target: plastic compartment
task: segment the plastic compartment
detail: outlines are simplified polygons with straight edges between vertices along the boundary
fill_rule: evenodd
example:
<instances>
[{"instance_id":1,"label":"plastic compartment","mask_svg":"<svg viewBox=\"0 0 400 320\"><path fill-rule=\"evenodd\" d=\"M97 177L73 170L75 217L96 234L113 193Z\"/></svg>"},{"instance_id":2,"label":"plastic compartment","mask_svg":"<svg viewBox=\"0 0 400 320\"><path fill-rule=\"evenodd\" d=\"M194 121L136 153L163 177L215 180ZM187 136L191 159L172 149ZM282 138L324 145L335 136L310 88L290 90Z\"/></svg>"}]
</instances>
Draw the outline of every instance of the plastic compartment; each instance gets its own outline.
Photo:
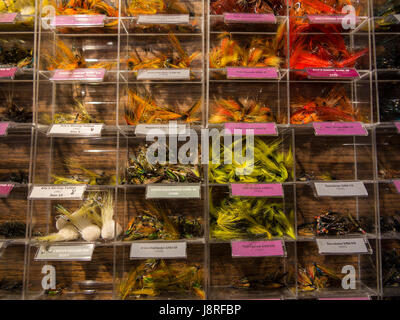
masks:
<instances>
[{"instance_id":1,"label":"plastic compartment","mask_svg":"<svg viewBox=\"0 0 400 320\"><path fill-rule=\"evenodd\" d=\"M142 134L136 135L125 135L120 137L118 165L118 171L120 179L120 183L124 185L161 184L172 183L195 184L199 184L204 181L205 174L203 165L201 160L200 133L196 133L198 141L195 136L189 138L183 135L183 142L177 140L179 136L175 135L162 134L164 132L158 132L158 141L161 145L166 144L166 161L173 158L174 151L167 150L175 150L174 145L176 142L176 164L167 164L165 165L157 163L157 156L154 152L157 145L156 141L157 137L148 141L144 138ZM197 146L197 150L192 149L193 157L186 157L181 153L184 158L180 158L179 152L188 151L184 148L185 143L189 143L191 138L193 143L193 149ZM146 155L151 156L156 155L154 159L145 160ZM158 152L162 152L163 148L161 146ZM198 162L195 161L196 155ZM186 160L188 164L185 164Z\"/></svg>"},{"instance_id":2,"label":"plastic compartment","mask_svg":"<svg viewBox=\"0 0 400 320\"><path fill-rule=\"evenodd\" d=\"M209 299L237 299L270 300L289 299L294 298L296 290L295 249L295 242L285 242L286 256L276 257L232 257L230 243L216 243L210 244L210 289Z\"/></svg>"},{"instance_id":3,"label":"plastic compartment","mask_svg":"<svg viewBox=\"0 0 400 320\"><path fill-rule=\"evenodd\" d=\"M119 188L119 202L121 206L121 211L118 211L118 221L124 231L124 236L122 241L127 244L134 241L147 241L154 240L158 241L165 240L184 240L190 242L203 242L204 240L206 227L204 217L205 190L202 188L199 199L146 199L146 188L142 186L128 186L123 188ZM134 236L135 232L132 233L130 238L128 231L131 222L136 232L136 236Z\"/></svg>"},{"instance_id":4,"label":"plastic compartment","mask_svg":"<svg viewBox=\"0 0 400 320\"><path fill-rule=\"evenodd\" d=\"M116 298L124 300L145 299L177 299L181 300L192 299L203 299L205 295L204 291L207 275L204 252L205 248L204 244L187 244L187 257L183 258L159 259L155 258L147 259L130 259L130 247L126 245L117 247L116 260ZM133 286L132 292L122 289L127 287L131 282L127 281L129 276L133 277L135 272L152 281L156 285L153 287L143 282L141 286L140 282ZM179 283L180 289L177 289L175 283ZM188 280L184 283L180 282L185 279Z\"/></svg>"},{"instance_id":5,"label":"plastic compartment","mask_svg":"<svg viewBox=\"0 0 400 320\"><path fill-rule=\"evenodd\" d=\"M259 156L255 151L254 156L254 171L251 166L252 161L250 152L247 160L244 153L238 157L238 153L234 151L233 142L238 146L238 141L243 137L237 136L219 136L219 140L212 137L210 139L210 156L209 171L208 175L209 179L209 183L215 184L238 183L267 183L280 182L278 183L293 181L293 143L292 130L283 128L278 131L279 135L277 137L273 136L254 136L254 143L255 149L259 150ZM218 148L215 148L215 154L212 153L214 149L213 144L230 149L232 154L236 153L232 158L232 163L237 162L233 165L225 162L224 155L220 152L218 155ZM243 151L252 147L251 140L247 141L243 138L242 147ZM275 165L275 169L269 169L268 164L270 160L262 159L262 156L267 156ZM276 144L279 145L272 150L268 149ZM249 172L246 174L242 173Z\"/></svg>"},{"instance_id":6,"label":"plastic compartment","mask_svg":"<svg viewBox=\"0 0 400 320\"><path fill-rule=\"evenodd\" d=\"M284 197L270 197L264 196L260 197L256 196L252 197L231 195L232 185L222 185L209 187L209 236L211 242L215 242L235 240L258 240L281 239L291 240L295 239L295 222L294 199L294 186L289 184L284 184L283 189ZM243 220L238 219L236 223L229 220L241 215ZM279 228L275 229L277 225L286 225ZM249 231L251 227L259 231ZM234 208L237 208L238 212L234 213ZM281 217L282 212L286 218Z\"/></svg>"},{"instance_id":7,"label":"plastic compartment","mask_svg":"<svg viewBox=\"0 0 400 320\"><path fill-rule=\"evenodd\" d=\"M397 239L400 235L400 229L397 220L400 216L400 212L397 208L396 204L399 200L400 195L394 183L389 181L385 182L378 182L379 190L379 196L380 218L380 230L382 238L392 238Z\"/></svg>"},{"instance_id":8,"label":"plastic compartment","mask_svg":"<svg viewBox=\"0 0 400 320\"><path fill-rule=\"evenodd\" d=\"M376 129L376 139L377 159L378 179L385 180L396 179L400 179L400 172L398 168L398 159L396 155L397 150L400 143L400 136L396 128L392 125L388 126L382 127Z\"/></svg>"},{"instance_id":9,"label":"plastic compartment","mask_svg":"<svg viewBox=\"0 0 400 320\"><path fill-rule=\"evenodd\" d=\"M124 29L131 33L166 33L170 32L183 33L202 33L203 29L204 9L203 1L200 0L192 1L185 0L177 2L166 0L163 8L159 5L149 6L146 7L130 0L122 0L121 2L123 15L121 22Z\"/></svg>"},{"instance_id":10,"label":"plastic compartment","mask_svg":"<svg viewBox=\"0 0 400 320\"><path fill-rule=\"evenodd\" d=\"M137 124L149 124L153 125L162 124L167 124L171 121L181 124L186 124L192 127L199 127L203 122L203 115L205 111L202 86L197 84L158 83L145 83L143 84L137 83L128 85L121 85L118 115L118 124L121 129L128 132L133 130ZM138 116L138 111L144 106L144 111L141 117Z\"/></svg>"},{"instance_id":11,"label":"plastic compartment","mask_svg":"<svg viewBox=\"0 0 400 320\"><path fill-rule=\"evenodd\" d=\"M36 146L40 152L36 153L34 161L35 163L35 174L32 181L36 184L48 184L57 183L68 184L73 183L69 179L92 185L115 185L117 180L116 176L117 172L117 146L118 136L112 131L103 132L102 137L92 138L51 137L44 133L38 133L36 142ZM62 179L67 177L67 180Z\"/></svg>"},{"instance_id":12,"label":"plastic compartment","mask_svg":"<svg viewBox=\"0 0 400 320\"><path fill-rule=\"evenodd\" d=\"M299 184L296 186L297 236L302 239L308 238L327 237L323 234L317 234L316 229L316 217L329 212L335 212L336 216L346 218L350 215L359 222L363 231L357 230L341 235L330 235L330 237L344 238L349 237L367 237L376 238L378 235L378 224L376 220L375 195L375 187L373 183L364 183L369 196L361 197L320 197L316 195L315 188L309 184Z\"/></svg>"},{"instance_id":13,"label":"plastic compartment","mask_svg":"<svg viewBox=\"0 0 400 320\"><path fill-rule=\"evenodd\" d=\"M398 32L400 29L400 23L398 19L393 15L399 14L400 12L395 6L392 1L384 0L372 0L372 7L373 9L371 13L371 17L373 16L374 27L376 32Z\"/></svg>"},{"instance_id":14,"label":"plastic compartment","mask_svg":"<svg viewBox=\"0 0 400 320\"><path fill-rule=\"evenodd\" d=\"M395 297L399 295L399 290L398 281L396 278L398 272L399 256L399 239L385 239L381 241L382 277L382 297Z\"/></svg>"},{"instance_id":15,"label":"plastic compartment","mask_svg":"<svg viewBox=\"0 0 400 320\"><path fill-rule=\"evenodd\" d=\"M0 300L18 300L23 299L24 289L24 276L26 265L25 252L27 247L23 244L18 244L8 243L4 244L0 241Z\"/></svg>"},{"instance_id":16,"label":"plastic compartment","mask_svg":"<svg viewBox=\"0 0 400 320\"><path fill-rule=\"evenodd\" d=\"M111 246L95 247L91 261L36 261L35 256L39 248L37 245L31 245L29 258L30 262L29 267L29 273L27 277L27 284L26 299L33 300L93 300L97 299L108 300L113 298L114 284L113 286L114 262L114 253L115 249ZM47 288L46 284L52 284L50 279L54 274L55 288Z\"/></svg>"},{"instance_id":17,"label":"plastic compartment","mask_svg":"<svg viewBox=\"0 0 400 320\"><path fill-rule=\"evenodd\" d=\"M311 128L296 129L295 146L296 176L296 181L325 180L371 180L374 176L372 135L372 131L368 129L368 136L316 136Z\"/></svg>"},{"instance_id":18,"label":"plastic compartment","mask_svg":"<svg viewBox=\"0 0 400 320\"><path fill-rule=\"evenodd\" d=\"M376 240L369 240L370 244L373 250L373 254L357 255L319 255L316 243L312 241L301 242L297 243L297 272L308 266L312 266L314 263L328 269L335 274L339 276L340 280L330 281L329 286L314 290L306 290L301 286L301 282L297 281L298 287L298 294L299 298L313 298L346 297L358 297L373 296L377 295L378 285L379 280L377 271ZM355 274L355 281L354 286L350 285L350 280L349 275Z\"/></svg>"}]
</instances>

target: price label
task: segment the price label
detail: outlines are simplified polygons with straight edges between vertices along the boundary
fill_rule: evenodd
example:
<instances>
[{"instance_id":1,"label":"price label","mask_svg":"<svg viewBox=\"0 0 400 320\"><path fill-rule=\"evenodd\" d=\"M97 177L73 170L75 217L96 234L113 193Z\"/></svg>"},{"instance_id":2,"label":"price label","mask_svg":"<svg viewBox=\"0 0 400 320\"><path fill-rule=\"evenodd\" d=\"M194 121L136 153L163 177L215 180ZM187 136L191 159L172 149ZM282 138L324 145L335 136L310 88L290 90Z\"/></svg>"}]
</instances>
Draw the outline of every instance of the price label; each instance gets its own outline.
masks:
<instances>
[{"instance_id":1,"label":"price label","mask_svg":"<svg viewBox=\"0 0 400 320\"><path fill-rule=\"evenodd\" d=\"M173 258L187 258L187 246L186 242L137 242L131 244L130 257L132 259L137 259L160 258L164 259Z\"/></svg>"},{"instance_id":2,"label":"price label","mask_svg":"<svg viewBox=\"0 0 400 320\"><path fill-rule=\"evenodd\" d=\"M231 68L227 68L227 78L230 79L275 79L279 78L278 72L276 68L257 68L237 67L233 67Z\"/></svg>"},{"instance_id":3,"label":"price label","mask_svg":"<svg viewBox=\"0 0 400 320\"><path fill-rule=\"evenodd\" d=\"M367 239L361 238L349 238L347 239L316 239L320 255L321 254L327 255L332 254L367 254L371 252L370 246Z\"/></svg>"},{"instance_id":4,"label":"price label","mask_svg":"<svg viewBox=\"0 0 400 320\"><path fill-rule=\"evenodd\" d=\"M15 75L18 69L17 67L1 67L0 70L0 78L7 78L14 79L15 77Z\"/></svg>"},{"instance_id":5,"label":"price label","mask_svg":"<svg viewBox=\"0 0 400 320\"><path fill-rule=\"evenodd\" d=\"M169 186L148 185L146 188L146 199L170 199L185 198L196 199L200 198L200 186L173 186L167 185Z\"/></svg>"},{"instance_id":6,"label":"price label","mask_svg":"<svg viewBox=\"0 0 400 320\"><path fill-rule=\"evenodd\" d=\"M39 186L34 186L29 196L29 199L61 199L78 200L82 200L85 191L87 187L86 185L43 185Z\"/></svg>"},{"instance_id":7,"label":"price label","mask_svg":"<svg viewBox=\"0 0 400 320\"><path fill-rule=\"evenodd\" d=\"M8 132L9 124L10 126L9 122L0 122L0 136L6 136Z\"/></svg>"},{"instance_id":8,"label":"price label","mask_svg":"<svg viewBox=\"0 0 400 320\"><path fill-rule=\"evenodd\" d=\"M346 17L343 15L307 15L307 18L311 24L341 24L343 20Z\"/></svg>"},{"instance_id":9,"label":"price label","mask_svg":"<svg viewBox=\"0 0 400 320\"><path fill-rule=\"evenodd\" d=\"M397 129L397 132L400 133L400 122L395 122L395 125Z\"/></svg>"},{"instance_id":10,"label":"price label","mask_svg":"<svg viewBox=\"0 0 400 320\"><path fill-rule=\"evenodd\" d=\"M77 68L79 69L70 70L56 69L53 75L50 79L52 81L57 81L61 82L68 81L74 81L103 82L106 70L107 69L101 68Z\"/></svg>"},{"instance_id":11,"label":"price label","mask_svg":"<svg viewBox=\"0 0 400 320\"><path fill-rule=\"evenodd\" d=\"M341 79L350 78L359 78L360 76L357 70L353 68L342 69L322 68L306 68L306 71L309 78L323 79L334 78L343 78Z\"/></svg>"},{"instance_id":12,"label":"price label","mask_svg":"<svg viewBox=\"0 0 400 320\"><path fill-rule=\"evenodd\" d=\"M8 197L10 193L14 187L14 184L0 184L0 198L4 198Z\"/></svg>"},{"instance_id":13,"label":"price label","mask_svg":"<svg viewBox=\"0 0 400 320\"><path fill-rule=\"evenodd\" d=\"M395 186L398 193L400 193L400 180L393 180L393 182Z\"/></svg>"},{"instance_id":14,"label":"price label","mask_svg":"<svg viewBox=\"0 0 400 320\"><path fill-rule=\"evenodd\" d=\"M137 135L141 135L156 134L163 133L167 135L173 135L186 134L187 132L187 126L183 124L178 124L174 123L174 124L170 123L172 124L138 124L135 128L135 134Z\"/></svg>"},{"instance_id":15,"label":"price label","mask_svg":"<svg viewBox=\"0 0 400 320\"><path fill-rule=\"evenodd\" d=\"M176 14L178 15L170 14L157 14L153 15L139 15L138 18L137 23L140 24L189 24L189 14Z\"/></svg>"},{"instance_id":16,"label":"price label","mask_svg":"<svg viewBox=\"0 0 400 320\"><path fill-rule=\"evenodd\" d=\"M263 14L241 13L225 13L224 15L224 19L225 23L276 23L276 19L274 15L275 14Z\"/></svg>"},{"instance_id":17,"label":"price label","mask_svg":"<svg viewBox=\"0 0 400 320\"><path fill-rule=\"evenodd\" d=\"M104 124L54 124L49 128L48 134L54 136L91 136L101 136L101 132L103 128Z\"/></svg>"},{"instance_id":18,"label":"price label","mask_svg":"<svg viewBox=\"0 0 400 320\"><path fill-rule=\"evenodd\" d=\"M313 125L315 131L315 135L320 136L368 136L368 131L363 127L362 123L358 122L314 122Z\"/></svg>"},{"instance_id":19,"label":"price label","mask_svg":"<svg viewBox=\"0 0 400 320\"><path fill-rule=\"evenodd\" d=\"M231 196L256 197L283 197L284 195L282 184L276 183L271 184L231 184Z\"/></svg>"},{"instance_id":20,"label":"price label","mask_svg":"<svg viewBox=\"0 0 400 320\"><path fill-rule=\"evenodd\" d=\"M190 78L190 69L139 69L138 72L137 79L140 80L189 80Z\"/></svg>"},{"instance_id":21,"label":"price label","mask_svg":"<svg viewBox=\"0 0 400 320\"><path fill-rule=\"evenodd\" d=\"M0 24L14 24L18 15L18 13L4 13L0 14Z\"/></svg>"},{"instance_id":22,"label":"price label","mask_svg":"<svg viewBox=\"0 0 400 320\"><path fill-rule=\"evenodd\" d=\"M35 261L91 261L94 249L94 244L71 244L67 245L49 245L47 246L43 245L39 247L35 257Z\"/></svg>"},{"instance_id":23,"label":"price label","mask_svg":"<svg viewBox=\"0 0 400 320\"><path fill-rule=\"evenodd\" d=\"M6 243L5 241L4 241L0 241L0 252L4 247L5 249Z\"/></svg>"},{"instance_id":24,"label":"price label","mask_svg":"<svg viewBox=\"0 0 400 320\"><path fill-rule=\"evenodd\" d=\"M363 196L369 196L365 186L363 182L336 182L322 183L316 182L315 185L316 191L318 196L325 197L323 196L332 197L342 197Z\"/></svg>"},{"instance_id":25,"label":"price label","mask_svg":"<svg viewBox=\"0 0 400 320\"><path fill-rule=\"evenodd\" d=\"M282 240L278 240L274 241L233 241L231 244L232 253L232 257L257 257L280 256L285 256L284 244Z\"/></svg>"},{"instance_id":26,"label":"price label","mask_svg":"<svg viewBox=\"0 0 400 320\"><path fill-rule=\"evenodd\" d=\"M56 15L52 20L50 25L54 27L104 27L104 20L107 15Z\"/></svg>"},{"instance_id":27,"label":"price label","mask_svg":"<svg viewBox=\"0 0 400 320\"><path fill-rule=\"evenodd\" d=\"M253 130L253 134L256 135L274 135L274 136L278 135L277 128L275 123L225 123L225 134L245 135L246 134L246 130Z\"/></svg>"},{"instance_id":28,"label":"price label","mask_svg":"<svg viewBox=\"0 0 400 320\"><path fill-rule=\"evenodd\" d=\"M369 297L335 297L331 298L319 298L319 300L371 300L371 298Z\"/></svg>"},{"instance_id":29,"label":"price label","mask_svg":"<svg viewBox=\"0 0 400 320\"><path fill-rule=\"evenodd\" d=\"M400 23L400 14L395 14L394 16Z\"/></svg>"}]
</instances>

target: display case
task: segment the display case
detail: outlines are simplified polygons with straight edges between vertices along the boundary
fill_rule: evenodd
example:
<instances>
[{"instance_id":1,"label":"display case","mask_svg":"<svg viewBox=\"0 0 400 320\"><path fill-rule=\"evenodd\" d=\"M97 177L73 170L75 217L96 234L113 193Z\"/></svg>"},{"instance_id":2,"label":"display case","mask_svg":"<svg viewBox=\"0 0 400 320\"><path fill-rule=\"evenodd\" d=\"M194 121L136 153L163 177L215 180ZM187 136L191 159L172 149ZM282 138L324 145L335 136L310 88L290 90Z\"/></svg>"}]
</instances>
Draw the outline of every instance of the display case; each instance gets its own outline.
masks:
<instances>
[{"instance_id":1,"label":"display case","mask_svg":"<svg viewBox=\"0 0 400 320\"><path fill-rule=\"evenodd\" d=\"M165 0L159 1L103 0L95 7L88 1L12 1L8 8L0 7L0 153L0 299L60 300L219 299L287 300L292 299L395 299L400 296L398 274L400 176L398 150L400 135L398 34L400 25L398 7L390 0L366 0L314 5L312 1L293 1Z\"/></svg>"}]
</instances>

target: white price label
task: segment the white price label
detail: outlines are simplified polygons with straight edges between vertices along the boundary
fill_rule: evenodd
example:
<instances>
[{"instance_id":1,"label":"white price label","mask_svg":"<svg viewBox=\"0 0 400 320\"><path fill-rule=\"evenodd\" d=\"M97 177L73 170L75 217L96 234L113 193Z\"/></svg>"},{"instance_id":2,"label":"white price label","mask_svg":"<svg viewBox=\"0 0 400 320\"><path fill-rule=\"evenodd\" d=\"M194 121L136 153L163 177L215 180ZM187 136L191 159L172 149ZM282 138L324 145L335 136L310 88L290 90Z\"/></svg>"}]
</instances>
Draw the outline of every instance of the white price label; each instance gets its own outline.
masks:
<instances>
[{"instance_id":1,"label":"white price label","mask_svg":"<svg viewBox=\"0 0 400 320\"><path fill-rule=\"evenodd\" d=\"M138 18L137 23L140 24L189 24L189 15L187 14L176 14L178 15L170 14L156 14L154 15L139 15Z\"/></svg>"},{"instance_id":2,"label":"white price label","mask_svg":"<svg viewBox=\"0 0 400 320\"><path fill-rule=\"evenodd\" d=\"M4 248L2 247L6 248L5 247L6 242L4 241L0 241L0 251Z\"/></svg>"},{"instance_id":3,"label":"white price label","mask_svg":"<svg viewBox=\"0 0 400 320\"><path fill-rule=\"evenodd\" d=\"M165 199L186 198L200 198L200 186L164 186L148 185L146 188L146 199Z\"/></svg>"},{"instance_id":4,"label":"white price label","mask_svg":"<svg viewBox=\"0 0 400 320\"><path fill-rule=\"evenodd\" d=\"M394 16L400 23L400 14L395 14Z\"/></svg>"},{"instance_id":5,"label":"white price label","mask_svg":"<svg viewBox=\"0 0 400 320\"><path fill-rule=\"evenodd\" d=\"M133 259L163 258L186 258L187 256L186 250L187 248L186 242L140 242L138 243L132 243L130 253L130 258Z\"/></svg>"},{"instance_id":6,"label":"white price label","mask_svg":"<svg viewBox=\"0 0 400 320\"><path fill-rule=\"evenodd\" d=\"M155 134L158 133L163 133L168 135L168 134L172 135L187 134L187 126L183 124L173 124L175 125L167 124L138 124L135 129L135 134L138 135L145 135L153 133Z\"/></svg>"},{"instance_id":7,"label":"white price label","mask_svg":"<svg viewBox=\"0 0 400 320\"><path fill-rule=\"evenodd\" d=\"M340 197L363 196L368 196L368 193L363 182L330 182L328 183L315 183L316 192L318 196Z\"/></svg>"},{"instance_id":8,"label":"white price label","mask_svg":"<svg viewBox=\"0 0 400 320\"><path fill-rule=\"evenodd\" d=\"M137 79L140 80L189 80L190 78L190 69L139 69L138 72Z\"/></svg>"},{"instance_id":9,"label":"white price label","mask_svg":"<svg viewBox=\"0 0 400 320\"><path fill-rule=\"evenodd\" d=\"M29 196L29 199L62 199L79 200L83 200L83 195L88 185L43 185L41 186L34 186Z\"/></svg>"},{"instance_id":10,"label":"white price label","mask_svg":"<svg viewBox=\"0 0 400 320\"><path fill-rule=\"evenodd\" d=\"M48 132L49 135L56 136L58 135L63 136L101 136L101 132L105 124L53 124L50 128Z\"/></svg>"},{"instance_id":11,"label":"white price label","mask_svg":"<svg viewBox=\"0 0 400 320\"><path fill-rule=\"evenodd\" d=\"M58 245L40 246L36 254L35 259L37 261L43 260L46 261L91 261L94 249L94 244L90 244L76 245L72 244L70 245Z\"/></svg>"},{"instance_id":12,"label":"white price label","mask_svg":"<svg viewBox=\"0 0 400 320\"><path fill-rule=\"evenodd\" d=\"M316 239L320 254L365 254L370 253L369 247L370 247L366 239L362 238L350 238L346 239Z\"/></svg>"}]
</instances>

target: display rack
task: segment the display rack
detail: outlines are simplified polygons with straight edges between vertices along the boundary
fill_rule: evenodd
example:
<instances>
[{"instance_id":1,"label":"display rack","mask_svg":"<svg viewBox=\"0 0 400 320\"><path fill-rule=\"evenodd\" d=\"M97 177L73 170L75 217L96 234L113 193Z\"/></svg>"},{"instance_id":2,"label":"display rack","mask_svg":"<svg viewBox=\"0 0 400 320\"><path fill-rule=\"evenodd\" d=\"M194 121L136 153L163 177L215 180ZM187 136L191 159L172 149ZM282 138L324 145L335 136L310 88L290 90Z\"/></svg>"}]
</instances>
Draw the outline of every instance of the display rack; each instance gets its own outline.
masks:
<instances>
[{"instance_id":1,"label":"display rack","mask_svg":"<svg viewBox=\"0 0 400 320\"><path fill-rule=\"evenodd\" d=\"M0 107L2 118L14 104L23 109L23 119L5 118L0 124L0 149L3 154L0 164L0 299L246 299L267 300L290 299L392 299L400 296L396 277L399 273L400 227L399 212L400 174L397 155L400 138L398 38L400 17L385 7L385 1L359 1L354 4L357 14L355 27L348 29L325 17L325 22L314 24L302 7L291 6L291 0L256 24L254 13L250 18L211 8L213 0L183 0L152 12L132 7L129 0L110 1L108 13L98 22L99 15L90 15L79 25L53 24L47 3L36 0L34 14L17 16L12 23L0 24L0 44L15 40L32 50L33 63L17 70L15 75L0 78L0 90L5 97ZM179 128L192 128L199 138L205 129L223 130L233 123L257 123L273 134L255 134L257 166L263 167L258 175L238 177L227 166L208 165L199 140L200 164L139 170L133 156L142 157L151 143L145 139L151 129L164 130L172 122ZM358 74L343 77L331 74L313 75L306 63L296 55L298 43L324 42L327 34L340 38L349 53L360 54L351 64L325 67ZM109 236L95 236L73 229L63 241L56 242L39 240L62 229L65 218L90 202L92 219L98 218L108 195L114 222ZM346 113L342 127L350 124L351 133L318 135L316 115L298 113L302 106L308 113L322 98L326 101L339 100ZM324 236L311 227L320 216L334 214L361 224L344 234ZM275 47L272 60L252 64L256 49L247 55L243 52L256 43ZM240 65L219 59L220 49L240 45L245 62ZM239 232L227 221L236 212L247 215ZM188 140L177 140L177 134L169 132L167 142L181 146ZM257 196L261 188L277 190L277 194ZM279 164L272 175L266 168L268 161ZM311 272L317 280L310 285L307 279ZM224 107L239 108L237 113L224 111ZM80 75L73 74L75 68L85 68ZM337 252L326 251L333 242ZM357 242L354 248L342 242ZM67 126L79 122L81 126Z\"/></svg>"}]
</instances>

